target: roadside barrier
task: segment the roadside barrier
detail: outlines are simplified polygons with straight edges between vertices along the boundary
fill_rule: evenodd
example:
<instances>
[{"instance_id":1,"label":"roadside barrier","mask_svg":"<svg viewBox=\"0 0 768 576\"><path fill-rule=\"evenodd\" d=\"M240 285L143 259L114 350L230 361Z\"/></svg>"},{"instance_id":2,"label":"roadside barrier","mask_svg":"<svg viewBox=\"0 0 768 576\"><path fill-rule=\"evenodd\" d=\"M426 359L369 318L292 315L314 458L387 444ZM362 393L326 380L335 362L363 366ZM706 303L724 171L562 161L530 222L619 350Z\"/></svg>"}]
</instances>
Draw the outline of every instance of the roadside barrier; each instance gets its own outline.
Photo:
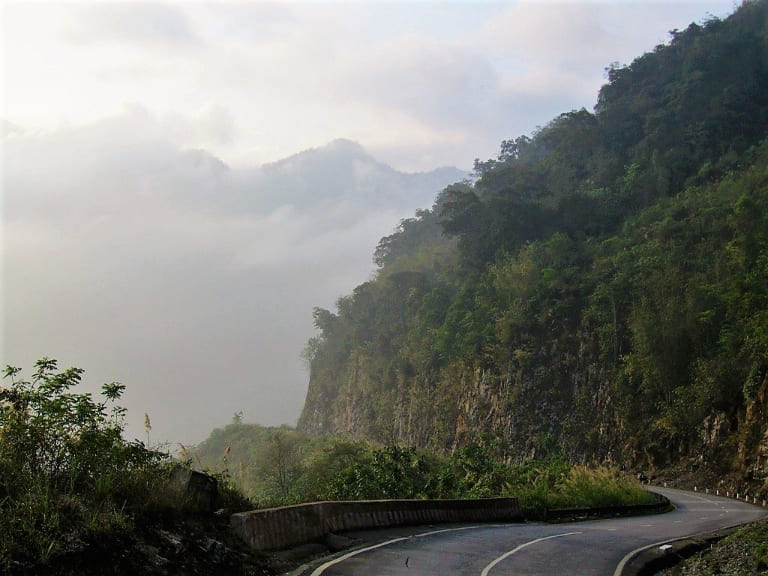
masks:
<instances>
[{"instance_id":1,"label":"roadside barrier","mask_svg":"<svg viewBox=\"0 0 768 576\"><path fill-rule=\"evenodd\" d=\"M548 522L555 522L586 519L591 518L598 518L652 514L660 513L668 511L671 505L669 500L665 497L653 492L656 502L647 504L585 508L571 508L549 509L545 510L545 516L544 520Z\"/></svg>"},{"instance_id":2,"label":"roadside barrier","mask_svg":"<svg viewBox=\"0 0 768 576\"><path fill-rule=\"evenodd\" d=\"M321 539L331 533L360 529L392 527L402 525L447 523L452 522L518 522L524 520L518 501L512 498L492 498L473 500L396 500L321 502L238 513L230 516L231 529L254 550L269 550L285 548ZM590 508L566 508L546 510L544 520L548 522L660 513L670 509L670 500L656 493L657 502L643 505ZM751 494L730 493L726 491L725 496L759 505L757 497ZM722 495L720 490L705 488L706 494ZM667 487L667 481L657 485ZM766 508L766 500L762 499L762 506ZM695 486L694 491L699 493L699 487Z\"/></svg>"},{"instance_id":3,"label":"roadside barrier","mask_svg":"<svg viewBox=\"0 0 768 576\"><path fill-rule=\"evenodd\" d=\"M490 498L473 500L397 500L321 502L238 513L231 516L230 523L232 530L254 550L266 550L286 548L320 539L331 533L360 529L379 528L413 524L426 524L456 522L522 522L523 516L516 498Z\"/></svg>"},{"instance_id":4,"label":"roadside barrier","mask_svg":"<svg viewBox=\"0 0 768 576\"><path fill-rule=\"evenodd\" d=\"M768 502L765 498L761 499L755 495L750 493L735 492L731 493L728 489L723 494L719 488L716 489L704 488L704 492L707 494L713 494L717 496L723 496L737 500L753 504L764 508L768 507ZM659 486L676 488L674 486L668 486L668 482L662 482ZM701 491L697 485L693 485L693 492L699 492ZM649 482L648 486L653 486ZM683 486L681 489L685 489Z\"/></svg>"}]
</instances>

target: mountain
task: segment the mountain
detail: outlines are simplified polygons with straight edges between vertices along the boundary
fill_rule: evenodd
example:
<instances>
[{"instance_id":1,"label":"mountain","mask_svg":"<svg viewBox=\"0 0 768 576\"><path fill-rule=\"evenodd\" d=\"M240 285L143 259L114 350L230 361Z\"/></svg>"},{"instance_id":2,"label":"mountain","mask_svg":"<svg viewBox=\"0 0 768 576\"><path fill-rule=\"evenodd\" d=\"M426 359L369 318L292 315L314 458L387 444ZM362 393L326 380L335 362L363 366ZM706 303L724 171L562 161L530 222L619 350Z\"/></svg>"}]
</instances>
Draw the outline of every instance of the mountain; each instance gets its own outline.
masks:
<instances>
[{"instance_id":1,"label":"mountain","mask_svg":"<svg viewBox=\"0 0 768 576\"><path fill-rule=\"evenodd\" d=\"M447 184L459 181L467 177L467 173L453 167L444 167L422 173L402 173L376 160L366 152L362 146L350 140L338 139L322 147L310 149L271 164L264 165L258 173L258 186L256 190L260 206L278 206L286 203L302 208L313 209L319 206L346 203L373 208L404 210L410 215L418 207L429 207L433 201L435 193Z\"/></svg>"},{"instance_id":2,"label":"mountain","mask_svg":"<svg viewBox=\"0 0 768 576\"><path fill-rule=\"evenodd\" d=\"M376 251L377 275L339 300L335 311L315 308L316 335L305 350L311 361L310 385L298 429L315 434L336 433L385 443L395 441L446 453L473 442L492 443L512 462L559 452L574 461L601 461L652 469L668 467L735 475L738 481L756 481L767 492L768 402L768 135L768 1L746 1L729 18L694 24L625 67L611 66L593 113L583 109L562 114L534 133L502 142L498 156L475 165L476 180L445 187L433 204L381 241Z\"/></svg>"}]
</instances>

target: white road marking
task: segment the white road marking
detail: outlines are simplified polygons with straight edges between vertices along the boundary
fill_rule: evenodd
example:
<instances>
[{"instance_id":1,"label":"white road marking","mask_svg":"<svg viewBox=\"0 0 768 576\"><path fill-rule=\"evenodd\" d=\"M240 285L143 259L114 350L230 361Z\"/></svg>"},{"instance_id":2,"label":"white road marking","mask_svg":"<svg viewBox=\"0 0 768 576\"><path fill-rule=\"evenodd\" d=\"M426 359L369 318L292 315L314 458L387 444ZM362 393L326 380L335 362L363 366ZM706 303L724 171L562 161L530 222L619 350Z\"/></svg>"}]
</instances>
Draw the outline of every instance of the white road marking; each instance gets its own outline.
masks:
<instances>
[{"instance_id":1,"label":"white road marking","mask_svg":"<svg viewBox=\"0 0 768 576\"><path fill-rule=\"evenodd\" d=\"M496 566L500 562L524 548L542 541L576 534L580 534L583 532L570 532L568 533L558 534L546 537L539 538L522 544L500 556L485 567L482 571L480 576L488 576L490 570Z\"/></svg>"},{"instance_id":2,"label":"white road marking","mask_svg":"<svg viewBox=\"0 0 768 576\"><path fill-rule=\"evenodd\" d=\"M629 561L638 554L643 551L654 547L663 545L687 538L695 538L712 532L710 530L670 539L643 546L632 551L625 555L615 569L613 576L622 576L622 572ZM715 501L690 494L686 495L704 501L710 504L715 504L727 514L730 510L722 506L719 501ZM717 529L721 530L738 526L747 522L735 522L737 523L721 526ZM694 512L697 510L689 509L688 512Z\"/></svg>"},{"instance_id":3,"label":"white road marking","mask_svg":"<svg viewBox=\"0 0 768 576\"><path fill-rule=\"evenodd\" d=\"M636 549L624 556L616 568L613 576L622 576L623 569L629 560L635 555L647 549L666 544L668 542L674 541L674 539L662 541L641 547Z\"/></svg>"},{"instance_id":4,"label":"white road marking","mask_svg":"<svg viewBox=\"0 0 768 576\"><path fill-rule=\"evenodd\" d=\"M487 524L483 525L479 525L445 529L401 537L349 552L339 557L326 562L315 569L310 576L321 576L327 568L344 561L359 554L396 543L414 538L420 538L441 533L473 529L484 527L495 526Z\"/></svg>"},{"instance_id":5,"label":"white road marking","mask_svg":"<svg viewBox=\"0 0 768 576\"><path fill-rule=\"evenodd\" d=\"M631 559L636 555L645 550L658 546L660 547L669 543L674 542L688 538L694 538L713 532L711 531L705 531L685 536L678 537L661 541L638 548L626 554L619 564L617 566L614 572L613 576L622 576L623 569L629 561ZM739 523L720 527L719 530L725 529L740 525Z\"/></svg>"}]
</instances>

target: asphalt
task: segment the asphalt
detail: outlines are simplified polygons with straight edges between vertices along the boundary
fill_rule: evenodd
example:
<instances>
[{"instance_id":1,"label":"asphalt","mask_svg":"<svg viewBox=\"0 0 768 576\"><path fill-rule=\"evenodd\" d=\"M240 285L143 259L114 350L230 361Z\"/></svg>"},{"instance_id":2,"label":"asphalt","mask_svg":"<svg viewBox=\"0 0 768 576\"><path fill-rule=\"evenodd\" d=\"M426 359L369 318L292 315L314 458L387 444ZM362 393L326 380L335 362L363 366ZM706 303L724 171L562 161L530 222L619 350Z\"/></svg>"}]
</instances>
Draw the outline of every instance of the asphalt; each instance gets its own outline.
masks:
<instances>
[{"instance_id":1,"label":"asphalt","mask_svg":"<svg viewBox=\"0 0 768 576\"><path fill-rule=\"evenodd\" d=\"M637 555L656 558L676 549L667 542L704 535L760 519L768 514L765 509L740 501L706 494L654 487L653 491L668 497L676 509L666 514L555 524L438 525L355 532L344 534L358 544L354 548L317 561L293 573L302 576L423 576L431 575L516 576L578 575L583 576L624 576L637 573Z\"/></svg>"}]
</instances>

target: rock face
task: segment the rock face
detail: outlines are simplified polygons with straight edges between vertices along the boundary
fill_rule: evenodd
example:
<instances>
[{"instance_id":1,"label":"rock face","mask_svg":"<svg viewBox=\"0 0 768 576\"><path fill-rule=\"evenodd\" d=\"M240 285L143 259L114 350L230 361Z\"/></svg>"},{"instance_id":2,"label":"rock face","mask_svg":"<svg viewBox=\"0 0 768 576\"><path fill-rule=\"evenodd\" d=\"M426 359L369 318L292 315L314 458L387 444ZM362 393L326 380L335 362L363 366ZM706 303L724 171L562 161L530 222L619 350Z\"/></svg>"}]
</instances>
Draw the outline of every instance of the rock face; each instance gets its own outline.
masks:
<instances>
[{"instance_id":1,"label":"rock face","mask_svg":"<svg viewBox=\"0 0 768 576\"><path fill-rule=\"evenodd\" d=\"M333 380L322 374L312 376L299 429L312 434L338 433L354 438L418 446L445 453L469 443L493 439L508 462L543 456L558 450L574 462L599 462L651 470L677 466L692 474L702 469L738 474L733 482L761 483L763 492L768 495L768 378L764 382L756 399L741 413L714 412L702 421L689 439L670 442L638 416L634 417L614 404L615 375L585 355L551 353L549 358L528 359L501 372L493 369L470 369L458 365L448 366L437 372L421 374L395 370L385 371L378 366L376 359L356 350Z\"/></svg>"},{"instance_id":2,"label":"rock face","mask_svg":"<svg viewBox=\"0 0 768 576\"><path fill-rule=\"evenodd\" d=\"M207 474L179 466L173 470L171 477L171 481L179 490L192 508L200 512L211 513L215 512L218 495L218 484L216 478Z\"/></svg>"},{"instance_id":3,"label":"rock face","mask_svg":"<svg viewBox=\"0 0 768 576\"><path fill-rule=\"evenodd\" d=\"M768 491L768 375L766 375L761 384L756 397L747 407L740 427L741 431L738 449L738 458L740 469L745 479L760 482L765 490Z\"/></svg>"},{"instance_id":4,"label":"rock face","mask_svg":"<svg viewBox=\"0 0 768 576\"><path fill-rule=\"evenodd\" d=\"M352 353L342 372L330 378L325 374L313 374L299 428L311 434L341 433L349 436L432 448L444 452L489 436L499 439L507 458L512 460L545 455L557 446L563 447L576 461L588 458L621 461L626 458L627 439L622 435L622 424L616 421L611 399L610 387L611 375L575 357L534 361L526 358L502 372L492 369L474 369L451 364L438 372L410 373L406 370L382 370L375 359L360 351Z\"/></svg>"}]
</instances>

